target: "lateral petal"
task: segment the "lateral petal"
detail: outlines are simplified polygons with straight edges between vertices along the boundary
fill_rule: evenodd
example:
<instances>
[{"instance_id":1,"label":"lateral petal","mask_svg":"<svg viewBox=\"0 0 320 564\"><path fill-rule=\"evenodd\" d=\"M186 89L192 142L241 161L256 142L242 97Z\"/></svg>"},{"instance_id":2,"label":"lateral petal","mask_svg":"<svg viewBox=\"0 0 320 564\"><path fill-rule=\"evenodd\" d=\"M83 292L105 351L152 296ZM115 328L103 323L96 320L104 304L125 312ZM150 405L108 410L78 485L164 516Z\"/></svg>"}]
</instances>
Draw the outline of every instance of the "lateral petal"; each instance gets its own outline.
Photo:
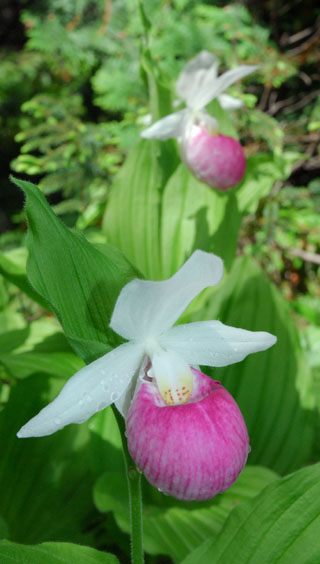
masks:
<instances>
[{"instance_id":1,"label":"lateral petal","mask_svg":"<svg viewBox=\"0 0 320 564\"><path fill-rule=\"evenodd\" d=\"M233 110L241 108L243 104L242 100L239 99L234 97L227 94L221 94L218 96L218 100L221 106L224 110Z\"/></svg>"},{"instance_id":2,"label":"lateral petal","mask_svg":"<svg viewBox=\"0 0 320 564\"><path fill-rule=\"evenodd\" d=\"M141 132L140 136L144 138L151 139L155 138L156 139L165 140L171 138L176 138L180 136L181 129L181 125L186 112L186 110L181 110L181 111L173 113L157 121L149 127Z\"/></svg>"},{"instance_id":3,"label":"lateral petal","mask_svg":"<svg viewBox=\"0 0 320 564\"><path fill-rule=\"evenodd\" d=\"M186 262L169 280L160 281L133 280L122 289L115 306L110 325L115 332L127 339L145 341L149 338L156 337L171 327L181 315L193 298L201 292L204 288L217 285L221 280L223 273L223 263L221 259L212 254L197 249Z\"/></svg>"},{"instance_id":4,"label":"lateral petal","mask_svg":"<svg viewBox=\"0 0 320 564\"><path fill-rule=\"evenodd\" d=\"M207 80L205 84L201 90L198 94L194 101L194 107L197 109L201 109L205 107L208 103L222 94L231 84L253 72L258 69L258 66L248 65L241 65L224 73L217 78L213 80Z\"/></svg>"},{"instance_id":5,"label":"lateral petal","mask_svg":"<svg viewBox=\"0 0 320 564\"><path fill-rule=\"evenodd\" d=\"M173 350L183 357L186 362L191 365L199 364L200 365L216 367L229 365L241 361L249 354L265 350L272 346L278 339L268 332L255 332L229 326L225 325L219 321L202 321L173 327L158 339L160 346L167 350Z\"/></svg>"},{"instance_id":6,"label":"lateral petal","mask_svg":"<svg viewBox=\"0 0 320 564\"><path fill-rule=\"evenodd\" d=\"M141 346L131 343L125 343L77 372L65 385L56 399L43 409L17 432L18 438L47 436L71 423L80 423L87 420L91 416L119 399L121 395L125 390L134 374L138 369L143 357L143 350Z\"/></svg>"}]
</instances>

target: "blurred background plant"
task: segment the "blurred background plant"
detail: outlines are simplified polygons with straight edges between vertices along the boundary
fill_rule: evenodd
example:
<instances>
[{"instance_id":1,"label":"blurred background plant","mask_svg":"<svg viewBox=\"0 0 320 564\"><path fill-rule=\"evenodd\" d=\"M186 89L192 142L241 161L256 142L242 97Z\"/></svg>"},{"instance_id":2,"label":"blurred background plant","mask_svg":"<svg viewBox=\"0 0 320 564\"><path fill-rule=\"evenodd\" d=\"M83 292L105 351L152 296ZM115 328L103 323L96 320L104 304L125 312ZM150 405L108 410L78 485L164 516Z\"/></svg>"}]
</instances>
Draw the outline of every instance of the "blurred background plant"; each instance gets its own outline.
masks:
<instances>
[{"instance_id":1,"label":"blurred background plant","mask_svg":"<svg viewBox=\"0 0 320 564\"><path fill-rule=\"evenodd\" d=\"M0 146L2 157L0 173L2 192L1 230L12 229L1 240L4 248L23 236L22 196L8 181L8 162L13 171L35 180L67 224L81 229L92 228L100 224L113 178L129 149L137 140L148 110L147 88L139 64L142 30L136 4L130 0L86 0L77 1L33 0L12 2L4 0L0 32L3 47L0 51ZM240 82L232 87L232 93L244 100L244 110L233 114L234 124L246 149L247 155L265 159L266 174L274 178L273 189L261 200L258 210L244 221L240 246L243 252L253 254L282 289L287 299L293 300L295 311L306 314L305 290L310 292L311 305L319 297L316 282L319 265L319 229L318 222L320 159L318 146L320 137L319 11L311 2L279 5L249 1L241 4L224 2L166 1L150 0L146 7L152 25L149 38L149 48L167 86L173 90L176 78L186 61L202 49L210 50L219 58L221 71L241 62L260 65L260 70L244 87Z\"/></svg>"},{"instance_id":2,"label":"blurred background plant","mask_svg":"<svg viewBox=\"0 0 320 564\"><path fill-rule=\"evenodd\" d=\"M56 212L68 226L83 230L86 237L95 243L106 242L101 226L114 177L137 141L150 112L145 74L139 63L143 33L136 2L127 0L2 0L0 28L0 149L1 153L0 270L0 316L2 341L0 401L5 406L11 384L40 370L63 377L71 376L79 363L44 302L26 280L25 224L22 193L7 179L10 172L37 183ZM286 3L251 0L236 2L181 0L148 0L144 5L151 24L148 46L151 58L156 62L163 84L175 99L174 84L178 74L188 60L204 48L210 51L220 60L219 72L241 63L260 65L259 72L231 87L229 93L243 99L244 109L232 113L232 122L249 158L248 166L254 182L263 195L258 204L251 206L241 225L238 254L253 256L287 300L297 324L317 382L317 400L320 407L320 219L320 74L319 70L320 10L311 0L291 0ZM102 472L102 455L96 445L106 435L111 424L102 424L98 416L90 431L86 428L83 439L76 438L71 458L78 456L78 449L94 454L99 469L83 468L93 482ZM119 527L108 512L108 539L100 542L102 519L91 503L89 517L85 506L81 515L87 543L103 549L105 541L112 547L114 529L120 536ZM151 503L154 522L165 526L161 511L171 503L156 498L156 503L164 506L158 511ZM41 531L28 539L18 532L15 538L25 541L49 538ZM162 553L150 532L149 553ZM25 383L31 395L40 383ZM124 559L128 553L128 540L123 532ZM110 511L111 497L98 502ZM175 527L179 519L173 509L170 518ZM114 456L110 444L103 455ZM127 524L120 519L120 529L126 531ZM149 555L149 563L163 561ZM16 397L17 406L23 405L23 397ZM184 547L177 559L181 559L188 550ZM269 474L260 481L268 483ZM31 328L25 332L26 321ZM52 469L55 476L61 471Z\"/></svg>"}]
</instances>

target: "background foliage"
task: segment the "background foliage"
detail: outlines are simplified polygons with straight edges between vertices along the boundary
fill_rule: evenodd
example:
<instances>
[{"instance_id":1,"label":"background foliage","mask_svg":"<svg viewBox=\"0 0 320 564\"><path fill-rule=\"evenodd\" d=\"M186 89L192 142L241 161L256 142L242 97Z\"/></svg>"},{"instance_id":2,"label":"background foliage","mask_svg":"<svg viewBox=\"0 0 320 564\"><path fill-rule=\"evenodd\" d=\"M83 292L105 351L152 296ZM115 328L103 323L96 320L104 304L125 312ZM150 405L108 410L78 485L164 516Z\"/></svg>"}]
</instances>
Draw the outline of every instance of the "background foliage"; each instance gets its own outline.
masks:
<instances>
[{"instance_id":1,"label":"background foliage","mask_svg":"<svg viewBox=\"0 0 320 564\"><path fill-rule=\"evenodd\" d=\"M269 351L247 359L243 363L212 372L238 400L250 433L252 450L247 467L231 490L208 502L186 504L164 496L144 482L145 549L147 563L229 562L235 553L239 562L317 562L320 558L319 543L313 542L319 522L319 461L320 353L320 292L318 280L320 263L320 141L319 9L307 1L283 4L248 2L147 1L145 9L151 25L142 26L136 3L130 0L30 0L5 3L0 28L0 147L1 151L0 322L0 444L0 539L2 562L46 561L56 563L62 556L74 562L129 562L127 497L119 436L111 411L106 409L81 426L72 426L51 437L18 441L14 435L21 425L52 398L74 372L118 343L107 324L120 288L136 275L157 279L169 277L197 247L223 256L227 274L221 287L204 293L190 307L183 320L219 318L225 323L255 330L268 330L278 336L278 345ZM213 102L208 110L219 117L225 135L237 132L247 154L247 174L239 186L225 195L211 190L193 178L179 160L175 143L138 141L150 111L155 118L172 111L175 78L186 62L202 49L209 49L219 58L221 71L241 62L260 65L260 71L229 90L244 101L244 110L227 115ZM40 186L26 182L8 183L9 171ZM29 228L27 237L23 208L24 199Z\"/></svg>"}]
</instances>

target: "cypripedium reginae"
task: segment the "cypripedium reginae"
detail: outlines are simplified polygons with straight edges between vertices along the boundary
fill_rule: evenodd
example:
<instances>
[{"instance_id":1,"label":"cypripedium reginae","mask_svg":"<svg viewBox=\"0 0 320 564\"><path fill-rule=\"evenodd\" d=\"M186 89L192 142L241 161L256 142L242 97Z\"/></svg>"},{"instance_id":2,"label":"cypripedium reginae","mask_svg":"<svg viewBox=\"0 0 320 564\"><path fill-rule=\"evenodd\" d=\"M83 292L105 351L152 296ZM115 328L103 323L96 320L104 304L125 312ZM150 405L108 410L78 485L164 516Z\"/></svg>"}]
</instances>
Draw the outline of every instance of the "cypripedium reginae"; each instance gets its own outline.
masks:
<instances>
[{"instance_id":1,"label":"cypripedium reginae","mask_svg":"<svg viewBox=\"0 0 320 564\"><path fill-rule=\"evenodd\" d=\"M206 51L202 51L188 63L179 76L176 85L176 92L179 98L185 102L186 108L162 118L141 133L144 138L165 140L169 138L177 138L182 159L186 165L197 178L214 188L225 190L234 186L241 180L244 174L246 165L245 157L241 145L236 139L220 134L218 121L208 114L204 108L216 97L223 109L228 110L239 109L242 105L242 101L222 93L233 83L256 70L258 66L242 65L228 71L218 77L217 73L218 67L217 59L210 53Z\"/></svg>"},{"instance_id":2,"label":"cypripedium reginae","mask_svg":"<svg viewBox=\"0 0 320 564\"><path fill-rule=\"evenodd\" d=\"M206 499L227 488L233 483L245 464L249 448L246 427L237 404L223 387L200 372L195 366L202 365L214 367L224 366L243 360L248 354L268 349L277 339L267 332L253 332L227 326L218 321L205 321L173 326L193 298L205 288L217 285L223 276L223 262L218 256L197 250L169 280L160 281L133 280L123 288L116 302L110 325L113 330L128 341L77 372L65 385L57 398L19 430L18 437L37 437L51 434L71 423L80 423L114 402L126 418L129 450L133 458L153 485L181 499Z\"/></svg>"}]
</instances>

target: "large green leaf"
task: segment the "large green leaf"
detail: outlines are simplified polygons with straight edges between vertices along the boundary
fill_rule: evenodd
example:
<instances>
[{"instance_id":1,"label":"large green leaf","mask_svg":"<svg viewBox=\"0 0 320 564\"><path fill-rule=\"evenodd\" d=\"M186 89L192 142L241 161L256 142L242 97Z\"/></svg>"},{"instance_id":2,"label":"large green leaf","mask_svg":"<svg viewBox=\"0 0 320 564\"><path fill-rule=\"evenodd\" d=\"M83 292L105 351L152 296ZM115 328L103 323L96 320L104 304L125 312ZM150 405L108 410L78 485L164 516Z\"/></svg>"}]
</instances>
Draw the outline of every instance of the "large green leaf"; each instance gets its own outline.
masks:
<instances>
[{"instance_id":1,"label":"large green leaf","mask_svg":"<svg viewBox=\"0 0 320 564\"><path fill-rule=\"evenodd\" d=\"M104 220L104 229L110 242L124 252L130 261L132 261L147 278L156 278L160 276L161 272L159 230L160 230L160 192L164 182L164 173L161 164L162 153L159 142L141 140L132 151L128 157L126 162L119 173L113 185Z\"/></svg>"},{"instance_id":2,"label":"large green leaf","mask_svg":"<svg viewBox=\"0 0 320 564\"><path fill-rule=\"evenodd\" d=\"M312 441L314 425L314 406L313 385L310 371L299 343L298 335L287 304L277 290L268 280L262 271L251 259L245 257L237 260L227 279L198 314L193 317L197 319L219 319L225 324L252 330L266 330L277 336L278 343L268 351L251 355L241 363L211 370L210 374L216 379L220 380L235 398L241 409L248 427L252 448L248 462L270 467L280 473L285 473L296 469L308 461Z\"/></svg>"},{"instance_id":3,"label":"large green leaf","mask_svg":"<svg viewBox=\"0 0 320 564\"><path fill-rule=\"evenodd\" d=\"M319 537L320 519L320 464L299 471L291 475L276 481L267 486L257 497L236 507L230 515L218 537L207 541L184 560L182 564L196 564L203 562L214 564L224 564L235 561L239 564L291 564L295 563L304 564L315 564L320 562L320 541Z\"/></svg>"},{"instance_id":4,"label":"large green leaf","mask_svg":"<svg viewBox=\"0 0 320 564\"><path fill-rule=\"evenodd\" d=\"M96 516L91 499L91 489L94 478L89 457L89 435L86 425L69 427L52 436L39 439L18 439L15 434L21 426L55 396L63 384L61 380L49 378L42 374L20 382L12 390L8 401L0 414L0 511L8 527L10 539L18 542L35 543L50 540L56 540L76 542L92 542L89 530Z\"/></svg>"},{"instance_id":5,"label":"large green leaf","mask_svg":"<svg viewBox=\"0 0 320 564\"><path fill-rule=\"evenodd\" d=\"M107 352L109 344L115 344L114 334L109 328L109 321L116 300L122 287L135 276L136 272L118 250L109 246L102 253L87 241L82 234L70 230L56 217L46 200L37 187L30 183L19 180L14 181L27 194L26 211L29 227L27 245L30 253L27 268L28 278L35 289L51 306L62 325L72 345L86 361Z\"/></svg>"},{"instance_id":6,"label":"large green leaf","mask_svg":"<svg viewBox=\"0 0 320 564\"><path fill-rule=\"evenodd\" d=\"M212 189L196 179L182 163L165 186L162 203L161 241L162 265L162 277L166 278L172 275L185 261L195 249L200 249L213 252L218 255L223 256L226 267L230 266L236 250L241 217L237 208L237 202L234 191L223 193Z\"/></svg>"},{"instance_id":7,"label":"large green leaf","mask_svg":"<svg viewBox=\"0 0 320 564\"><path fill-rule=\"evenodd\" d=\"M212 538L219 533L229 513L234 506L258 494L261 489L276 478L276 474L267 469L256 467L252 468L247 467L240 476L236 484L227 492L208 502L181 502L165 497L144 481L144 546L146 551L151 554L168 554L176 563L180 562L192 550L201 544L205 539ZM124 475L118 472L106 472L97 482L94 491L94 499L98 509L105 512L112 511L119 526L124 531L129 533L130 527L128 508L128 496L123 484Z\"/></svg>"},{"instance_id":8,"label":"large green leaf","mask_svg":"<svg viewBox=\"0 0 320 564\"><path fill-rule=\"evenodd\" d=\"M0 253L0 274L6 279L15 285L27 295L46 309L48 309L49 305L42 297L38 292L36 292L27 279L26 272L24 267L16 263L2 253Z\"/></svg>"},{"instance_id":9,"label":"large green leaf","mask_svg":"<svg viewBox=\"0 0 320 564\"><path fill-rule=\"evenodd\" d=\"M3 539L8 538L9 534L7 526L3 518L0 515L0 539Z\"/></svg>"},{"instance_id":10,"label":"large green leaf","mask_svg":"<svg viewBox=\"0 0 320 564\"><path fill-rule=\"evenodd\" d=\"M43 318L33 322L22 329L18 329L0 334L0 362L5 368L8 374L15 379L24 378L35 373L43 373L65 378L69 377L80 369L83 365L83 361L76 356L73 352L65 337L59 328L58 324L54 318Z\"/></svg>"},{"instance_id":11,"label":"large green leaf","mask_svg":"<svg viewBox=\"0 0 320 564\"><path fill-rule=\"evenodd\" d=\"M151 554L166 554L172 557L175 562L180 562L190 551L200 544L207 538L211 538L219 532L227 516L234 505L255 496L266 485L278 476L269 469L257 467L246 467L236 483L230 490L208 502L184 502L176 500L159 492L143 479L144 542L145 550ZM125 472L123 462L121 458L121 439L114 419L111 410L107 410L94 419L90 427L91 434L97 439L92 444L92 457L95 461L95 465L104 468L99 461L100 456L98 448L102 439L105 445L104 449L108 463L108 471L103 473L96 483L94 490L94 500L98 509L103 512L113 512L116 522L123 532L129 533L130 527L127 490L122 486L125 482Z\"/></svg>"},{"instance_id":12,"label":"large green leaf","mask_svg":"<svg viewBox=\"0 0 320 564\"><path fill-rule=\"evenodd\" d=\"M260 152L248 158L247 161L246 173L236 192L239 209L242 214L253 214L257 209L260 199L265 198L270 192L276 182L280 180L285 180L290 174L294 160L291 153L286 153L278 155ZM295 161L297 159L295 154Z\"/></svg>"},{"instance_id":13,"label":"large green leaf","mask_svg":"<svg viewBox=\"0 0 320 564\"><path fill-rule=\"evenodd\" d=\"M39 352L27 352L19 354L0 354L0 362L10 374L13 378L25 378L35 373L40 373L49 374L63 378L70 377L76 372L82 368L84 364L82 360L73 353L61 351L53 352Z\"/></svg>"},{"instance_id":14,"label":"large green leaf","mask_svg":"<svg viewBox=\"0 0 320 564\"><path fill-rule=\"evenodd\" d=\"M35 546L30 546L22 545L6 541L0 541L0 550L1 564L85 564L115 564L119 563L118 559L113 555L98 551L92 548L78 545L74 545L66 543L45 543Z\"/></svg>"}]
</instances>

